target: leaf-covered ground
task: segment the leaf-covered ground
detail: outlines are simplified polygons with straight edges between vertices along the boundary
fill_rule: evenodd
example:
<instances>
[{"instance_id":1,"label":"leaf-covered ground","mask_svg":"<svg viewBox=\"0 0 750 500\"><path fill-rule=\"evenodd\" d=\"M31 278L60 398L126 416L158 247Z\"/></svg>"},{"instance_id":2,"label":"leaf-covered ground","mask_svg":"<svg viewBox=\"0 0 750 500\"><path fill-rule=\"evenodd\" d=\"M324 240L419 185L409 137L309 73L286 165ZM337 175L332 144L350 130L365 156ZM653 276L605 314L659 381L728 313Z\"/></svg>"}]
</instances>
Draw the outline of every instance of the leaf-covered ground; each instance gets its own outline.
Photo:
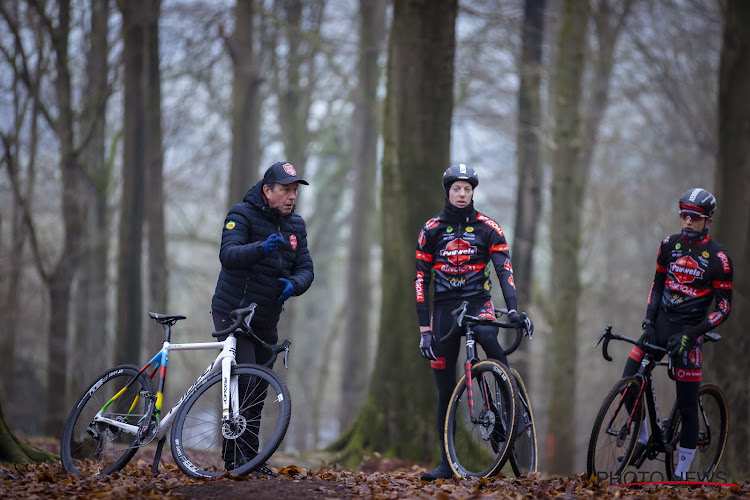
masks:
<instances>
[{"instance_id":1,"label":"leaf-covered ground","mask_svg":"<svg viewBox=\"0 0 750 500\"><path fill-rule=\"evenodd\" d=\"M590 498L727 499L750 498L750 483L742 482L736 487L681 485L677 486L653 485L634 487L609 487L590 483L581 476L565 477L543 477L538 474L519 479L504 477L488 479L439 480L433 483L423 482L419 478L425 469L418 465L374 457L364 460L358 472L344 470L333 464L309 468L293 464L277 467L278 478L228 476L213 480L193 480L181 473L171 462L170 457L163 457L164 464L156 475L151 473L148 454L145 449L121 472L105 477L83 478L64 472L60 464L0 466L0 498L19 499L53 498L90 499L98 498L117 499L147 499L168 498L209 500L249 498L271 498L275 500L307 498L368 498L376 500L407 498L468 499L519 499L552 498L557 499Z\"/></svg>"}]
</instances>

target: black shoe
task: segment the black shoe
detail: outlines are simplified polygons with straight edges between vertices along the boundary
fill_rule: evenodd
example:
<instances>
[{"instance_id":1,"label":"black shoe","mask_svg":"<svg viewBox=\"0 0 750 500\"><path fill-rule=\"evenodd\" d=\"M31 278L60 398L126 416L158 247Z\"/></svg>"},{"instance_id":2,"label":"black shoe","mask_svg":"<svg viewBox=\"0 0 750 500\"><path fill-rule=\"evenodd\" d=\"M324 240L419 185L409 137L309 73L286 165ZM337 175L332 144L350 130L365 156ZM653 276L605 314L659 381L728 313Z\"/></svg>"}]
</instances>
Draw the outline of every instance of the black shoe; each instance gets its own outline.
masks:
<instances>
[{"instance_id":1,"label":"black shoe","mask_svg":"<svg viewBox=\"0 0 750 500\"><path fill-rule=\"evenodd\" d=\"M637 442L634 449L632 457L634 459L636 459L642 455L646 448L646 444L638 442ZM624 453L617 457L618 461L621 462L625 459L626 453Z\"/></svg>"},{"instance_id":2,"label":"black shoe","mask_svg":"<svg viewBox=\"0 0 750 500\"><path fill-rule=\"evenodd\" d=\"M255 477L259 477L266 476L275 478L278 475L268 466L267 462L259 466L252 472Z\"/></svg>"},{"instance_id":3,"label":"black shoe","mask_svg":"<svg viewBox=\"0 0 750 500\"><path fill-rule=\"evenodd\" d=\"M433 481L437 479L451 479L454 475L452 470L450 466L445 463L441 463L436 469L431 472L426 473L421 476L421 481Z\"/></svg>"}]
</instances>

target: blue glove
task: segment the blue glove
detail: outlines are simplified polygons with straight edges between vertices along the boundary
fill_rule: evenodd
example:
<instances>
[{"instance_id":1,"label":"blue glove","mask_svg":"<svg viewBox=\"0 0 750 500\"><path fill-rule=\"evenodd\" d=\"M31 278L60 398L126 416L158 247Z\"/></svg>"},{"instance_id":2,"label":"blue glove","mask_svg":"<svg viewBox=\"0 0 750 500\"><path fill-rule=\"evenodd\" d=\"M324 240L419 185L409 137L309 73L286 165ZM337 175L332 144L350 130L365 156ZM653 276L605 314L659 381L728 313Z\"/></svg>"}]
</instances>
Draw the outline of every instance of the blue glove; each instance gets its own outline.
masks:
<instances>
[{"instance_id":1,"label":"blue glove","mask_svg":"<svg viewBox=\"0 0 750 500\"><path fill-rule=\"evenodd\" d=\"M262 245L263 251L267 254L277 250L280 243L285 243L284 238L278 234L275 233L270 235L267 239Z\"/></svg>"},{"instance_id":2,"label":"blue glove","mask_svg":"<svg viewBox=\"0 0 750 500\"><path fill-rule=\"evenodd\" d=\"M432 360L436 360L436 357L434 353L434 348L435 342L431 330L429 330L421 333L420 345L420 349L421 353L424 358Z\"/></svg>"},{"instance_id":3,"label":"blue glove","mask_svg":"<svg viewBox=\"0 0 750 500\"><path fill-rule=\"evenodd\" d=\"M279 297L278 302L280 303L286 301L292 295L293 291L293 284L289 280L282 278L278 278L278 281L280 281L284 288Z\"/></svg>"},{"instance_id":4,"label":"blue glove","mask_svg":"<svg viewBox=\"0 0 750 500\"><path fill-rule=\"evenodd\" d=\"M681 356L684 352L692 349L694 340L692 336L683 333L671 336L669 339L666 347L669 352L669 355L674 358Z\"/></svg>"}]
</instances>

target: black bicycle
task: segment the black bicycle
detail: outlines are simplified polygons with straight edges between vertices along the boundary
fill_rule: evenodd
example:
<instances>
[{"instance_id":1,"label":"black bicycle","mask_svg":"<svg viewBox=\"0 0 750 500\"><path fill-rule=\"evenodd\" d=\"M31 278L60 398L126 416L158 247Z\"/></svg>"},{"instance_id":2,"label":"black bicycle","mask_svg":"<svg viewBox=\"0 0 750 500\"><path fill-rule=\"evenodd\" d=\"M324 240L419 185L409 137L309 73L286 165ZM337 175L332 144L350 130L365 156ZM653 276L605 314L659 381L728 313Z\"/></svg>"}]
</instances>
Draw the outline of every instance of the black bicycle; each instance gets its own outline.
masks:
<instances>
[{"instance_id":1,"label":"black bicycle","mask_svg":"<svg viewBox=\"0 0 750 500\"><path fill-rule=\"evenodd\" d=\"M517 330L515 342L503 352L508 355L515 351L520 344L526 330L510 323L491 318L471 316L465 313L469 302L464 301L460 307L454 311L454 325L441 342L458 335L466 335L466 360L464 364L464 373L458 381L450 401L445 422L444 441L449 460L454 473L461 477L488 477L497 474L508 460L516 477L537 471L537 456L536 435L532 409L526 388L518 372L493 359L480 360L477 354L473 329L477 324ZM507 314L507 310L497 310L497 315Z\"/></svg>"},{"instance_id":2,"label":"black bicycle","mask_svg":"<svg viewBox=\"0 0 750 500\"><path fill-rule=\"evenodd\" d=\"M652 385L652 372L656 366L668 366L669 378L675 378L670 356L667 361L655 361L660 357L667 354L667 350L655 344L645 343L641 348L645 353L638 372L632 376L623 378L615 384L605 398L594 423L588 447L587 464L587 475L611 482L621 482L629 477L638 478L644 474L636 472L642 466L646 459L663 461L667 480L672 479L679 457L677 446L681 432L681 420L676 401L667 419L660 420ZM728 409L725 395L717 385L705 384L699 388L699 437L695 456L687 476L689 480L709 481L721 460L727 439L728 425ZM607 361L613 361L608 352L608 345L611 340L620 340L636 345L638 340L612 333L612 326L608 324L595 346L602 342L602 354ZM650 432L647 444L637 456L634 452L645 414L647 412ZM714 342L720 340L720 335L710 332L703 335L704 342Z\"/></svg>"}]
</instances>

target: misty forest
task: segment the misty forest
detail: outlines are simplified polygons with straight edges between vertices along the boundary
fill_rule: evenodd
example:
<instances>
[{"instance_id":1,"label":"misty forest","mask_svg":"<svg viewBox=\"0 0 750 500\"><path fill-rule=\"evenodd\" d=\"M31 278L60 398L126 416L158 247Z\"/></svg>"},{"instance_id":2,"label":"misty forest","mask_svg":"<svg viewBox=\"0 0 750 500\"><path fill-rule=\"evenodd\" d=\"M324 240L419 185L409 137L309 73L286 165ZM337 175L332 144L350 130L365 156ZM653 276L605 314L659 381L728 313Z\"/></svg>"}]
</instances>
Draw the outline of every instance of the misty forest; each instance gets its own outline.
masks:
<instances>
[{"instance_id":1,"label":"misty forest","mask_svg":"<svg viewBox=\"0 0 750 500\"><path fill-rule=\"evenodd\" d=\"M734 259L734 293L731 316L717 331L723 339L704 348L703 381L721 385L729 401L729 439L719 468L725 478L750 478L750 392L745 364L750 338L741 328L750 322L750 99L750 3L733 0L0 0L0 422L0 433L59 438L72 405L94 378L116 363L142 364L162 346L163 333L147 312L186 315L173 331L173 342L212 341L211 300L220 268L218 255L224 216L274 161L288 161L310 185L300 187L295 211L305 218L316 278L308 292L285 302L278 337L292 340L289 368L274 366L291 389L292 421L280 450L290 454L329 449L344 463L372 452L430 465L440 460L435 417L437 394L429 362L420 356L414 284L416 239L423 224L442 210L446 198L440 176L449 165L462 162L479 172L475 207L500 223L510 246L519 305L535 322L534 337L508 359L523 375L535 411L541 474L578 474L586 471L586 447L601 401L620 376L631 345L612 342L610 363L593 346L607 323L624 336L639 337L660 240L681 230L677 201L686 190L701 186L716 195L718 206L710 233ZM165 406L170 408L215 356L214 351L172 353ZM674 383L661 370L655 384L661 412L667 414L675 397ZM493 270L493 300L498 309L505 304ZM500 344L510 343L510 334L500 330Z\"/></svg>"}]
</instances>

